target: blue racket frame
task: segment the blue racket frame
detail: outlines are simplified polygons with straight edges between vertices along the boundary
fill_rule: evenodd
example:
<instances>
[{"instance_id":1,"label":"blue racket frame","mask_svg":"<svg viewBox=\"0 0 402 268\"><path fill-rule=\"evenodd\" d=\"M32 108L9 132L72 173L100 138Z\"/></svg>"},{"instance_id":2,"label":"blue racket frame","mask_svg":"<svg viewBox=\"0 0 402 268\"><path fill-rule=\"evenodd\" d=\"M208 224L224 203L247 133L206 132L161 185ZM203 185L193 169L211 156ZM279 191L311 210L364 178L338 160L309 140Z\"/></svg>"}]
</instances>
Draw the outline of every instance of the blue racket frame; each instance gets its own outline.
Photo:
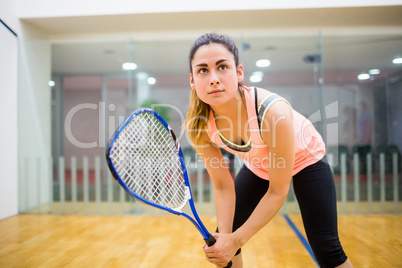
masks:
<instances>
[{"instance_id":1,"label":"blue racket frame","mask_svg":"<svg viewBox=\"0 0 402 268\"><path fill-rule=\"evenodd\" d=\"M158 113L151 109L147 108L142 108L132 113L119 127L114 134L109 142L106 152L106 157L108 165L114 176L118 181L121 186L131 195L138 200L142 202L155 207L169 212L174 214L183 216L191 221L201 234L209 246L216 242L213 237L208 231L204 225L199 217L194 204L189 181L188 176L187 170L185 164L184 157L182 152L181 147L173 131L168 124ZM133 192L123 181L120 177L115 168L109 156L115 141L122 131L131 120L136 116L144 112L153 114L162 124L166 130L173 139L175 143L179 156L181 166L183 173L185 184L188 188L189 192L189 198L188 202L195 220L190 216L183 212L174 210L151 202L142 198Z\"/></svg>"}]
</instances>

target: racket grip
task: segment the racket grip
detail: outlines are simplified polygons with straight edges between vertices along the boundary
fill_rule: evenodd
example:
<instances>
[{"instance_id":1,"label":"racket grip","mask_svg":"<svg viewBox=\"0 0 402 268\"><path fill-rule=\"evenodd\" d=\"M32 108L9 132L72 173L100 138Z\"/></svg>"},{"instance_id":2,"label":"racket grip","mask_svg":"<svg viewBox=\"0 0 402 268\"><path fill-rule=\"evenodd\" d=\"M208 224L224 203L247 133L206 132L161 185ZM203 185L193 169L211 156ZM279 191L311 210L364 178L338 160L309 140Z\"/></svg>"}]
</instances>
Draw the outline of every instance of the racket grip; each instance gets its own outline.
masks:
<instances>
[{"instance_id":1,"label":"racket grip","mask_svg":"<svg viewBox=\"0 0 402 268\"><path fill-rule=\"evenodd\" d=\"M216 240L211 234L207 239L204 239L204 240L208 246L211 246L215 244Z\"/></svg>"},{"instance_id":2,"label":"racket grip","mask_svg":"<svg viewBox=\"0 0 402 268\"><path fill-rule=\"evenodd\" d=\"M211 246L215 244L216 240L211 234L208 238L209 239L204 239L204 240L208 246ZM232 262L230 261L227 266L223 267L225 268L229 268L232 267Z\"/></svg>"}]
</instances>

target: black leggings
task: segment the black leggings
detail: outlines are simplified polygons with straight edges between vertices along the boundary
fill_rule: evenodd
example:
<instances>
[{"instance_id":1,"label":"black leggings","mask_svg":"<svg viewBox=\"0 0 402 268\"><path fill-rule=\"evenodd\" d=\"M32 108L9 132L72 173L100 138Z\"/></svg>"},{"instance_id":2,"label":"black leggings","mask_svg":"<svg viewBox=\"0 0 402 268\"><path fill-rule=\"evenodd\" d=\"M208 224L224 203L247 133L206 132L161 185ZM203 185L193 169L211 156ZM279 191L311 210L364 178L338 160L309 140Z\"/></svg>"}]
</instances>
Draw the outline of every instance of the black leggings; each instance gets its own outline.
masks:
<instances>
[{"instance_id":1,"label":"black leggings","mask_svg":"<svg viewBox=\"0 0 402 268\"><path fill-rule=\"evenodd\" d=\"M293 184L295 193L300 209L307 238L320 267L335 267L340 265L345 262L347 258L343 250L339 240L337 226L337 218L336 197L334 181L329 165L323 159L316 163L303 169L293 177ZM244 165L239 172L235 180L236 198L236 208L233 226L233 230L238 229L249 217L261 199L265 194L269 187L269 181L260 178L253 173Z\"/></svg>"}]
</instances>

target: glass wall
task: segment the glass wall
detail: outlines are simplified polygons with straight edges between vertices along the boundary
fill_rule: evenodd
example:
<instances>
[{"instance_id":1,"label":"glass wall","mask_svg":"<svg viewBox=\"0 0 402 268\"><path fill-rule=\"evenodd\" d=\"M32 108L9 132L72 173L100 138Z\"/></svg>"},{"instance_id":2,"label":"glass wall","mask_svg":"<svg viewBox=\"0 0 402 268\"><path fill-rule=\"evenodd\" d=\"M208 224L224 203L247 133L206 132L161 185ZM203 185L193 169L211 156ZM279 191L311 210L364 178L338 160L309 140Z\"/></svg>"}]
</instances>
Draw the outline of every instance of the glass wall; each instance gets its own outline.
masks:
<instances>
[{"instance_id":1,"label":"glass wall","mask_svg":"<svg viewBox=\"0 0 402 268\"><path fill-rule=\"evenodd\" d=\"M381 212L398 213L401 188L400 177L402 140L399 136L401 124L401 106L397 104L401 98L402 65L397 63L401 55L402 36L372 35L359 35L357 36L328 36L323 39L323 51L325 82L325 89L327 102L337 101L339 112L337 123L339 131L338 141L333 144L329 143L329 151L335 151L337 155L336 159L339 165L334 167L335 178L338 183L338 196L340 200L351 202L352 206L341 205L343 211L362 213ZM344 163L340 163L342 154L344 158ZM343 190L339 185L343 181Z\"/></svg>"},{"instance_id":2,"label":"glass wall","mask_svg":"<svg viewBox=\"0 0 402 268\"><path fill-rule=\"evenodd\" d=\"M402 64L392 64L393 59L402 54L402 36L353 36L327 35L323 31L311 34L293 36L265 34L251 35L243 33L233 37L238 45L246 76L244 84L264 88L285 97L296 110L311 120L322 135L328 146L328 160L331 164L335 179L340 213L399 213L401 169L401 140L398 136L401 130L401 90ZM189 83L187 55L194 38L173 38L169 40L136 40L134 36L128 39L111 42L73 42L52 44L52 81L51 108L52 136L51 140L52 156L49 168L52 174L51 185L47 190L51 198L23 208L20 212L67 214L153 214L158 212L143 206L128 196L111 176L106 165L104 154L109 138L117 127L131 112L140 107L151 106L160 111L172 127L182 146L189 171L193 194L201 214L213 214L211 183L200 160L196 157L189 143L187 136L181 129L188 107ZM281 212L286 213L298 212L292 188ZM38 160L28 159L20 164L20 180L24 181L33 174L23 171ZM241 164L241 160L225 154L233 175Z\"/></svg>"}]
</instances>

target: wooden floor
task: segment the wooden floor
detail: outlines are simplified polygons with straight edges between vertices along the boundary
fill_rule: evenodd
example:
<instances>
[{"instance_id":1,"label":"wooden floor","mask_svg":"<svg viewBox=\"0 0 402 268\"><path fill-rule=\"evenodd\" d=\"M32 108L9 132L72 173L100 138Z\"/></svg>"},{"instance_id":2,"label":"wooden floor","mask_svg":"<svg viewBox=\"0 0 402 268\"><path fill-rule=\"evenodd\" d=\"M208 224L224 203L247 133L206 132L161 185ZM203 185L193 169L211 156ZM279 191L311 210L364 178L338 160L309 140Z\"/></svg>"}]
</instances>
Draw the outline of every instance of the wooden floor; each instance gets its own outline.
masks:
<instances>
[{"instance_id":1,"label":"wooden floor","mask_svg":"<svg viewBox=\"0 0 402 268\"><path fill-rule=\"evenodd\" d=\"M169 216L68 216L46 215L21 215L0 221L0 268L27 267L70 267L74 268L89 267L136 267L143 268L154 267L181 268L214 267L205 261L201 247L203 242L194 226L185 217ZM362 216L346 215L339 217L339 228L341 240L347 254L355 267L402 267L402 215L376 215ZM273 267L277 268L308 267L318 267L282 215L277 215L272 222L250 240L243 249L244 268ZM216 224L214 217L202 217L204 222L209 230L213 230ZM299 230L303 231L301 219L298 214L289 216Z\"/></svg>"}]
</instances>

